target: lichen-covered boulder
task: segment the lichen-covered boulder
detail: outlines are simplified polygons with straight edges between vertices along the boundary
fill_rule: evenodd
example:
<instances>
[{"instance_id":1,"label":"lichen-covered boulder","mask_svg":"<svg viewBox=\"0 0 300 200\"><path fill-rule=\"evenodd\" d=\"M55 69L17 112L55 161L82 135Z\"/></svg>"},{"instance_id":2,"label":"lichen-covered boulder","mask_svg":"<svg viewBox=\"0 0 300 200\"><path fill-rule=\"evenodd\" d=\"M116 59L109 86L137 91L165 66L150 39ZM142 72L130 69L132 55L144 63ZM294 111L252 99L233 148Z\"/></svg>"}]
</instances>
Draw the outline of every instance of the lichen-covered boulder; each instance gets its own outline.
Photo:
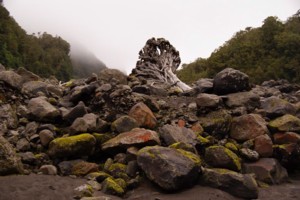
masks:
<instances>
[{"instance_id":1,"label":"lichen-covered boulder","mask_svg":"<svg viewBox=\"0 0 300 200\"><path fill-rule=\"evenodd\" d=\"M142 127L152 129L156 127L157 123L157 119L149 108L149 107L144 104L145 103L139 102L141 103L138 103L131 108L128 115L136 120L139 126Z\"/></svg>"},{"instance_id":2,"label":"lichen-covered boulder","mask_svg":"<svg viewBox=\"0 0 300 200\"><path fill-rule=\"evenodd\" d=\"M102 191L107 194L110 194L118 196L123 196L125 194L125 190L120 186L116 180L110 177L107 178L103 181L102 186L103 186Z\"/></svg>"},{"instance_id":3,"label":"lichen-covered boulder","mask_svg":"<svg viewBox=\"0 0 300 200\"><path fill-rule=\"evenodd\" d=\"M273 148L273 157L279 160L282 165L288 170L292 172L293 171L299 171L300 169L300 146L299 144L291 143L290 144L274 145Z\"/></svg>"},{"instance_id":4,"label":"lichen-covered boulder","mask_svg":"<svg viewBox=\"0 0 300 200\"><path fill-rule=\"evenodd\" d=\"M176 126L167 124L165 125L159 129L160 137L164 140L167 145L171 145L174 143L180 142L189 144L195 146L197 143L197 135L190 129L183 127Z\"/></svg>"},{"instance_id":5,"label":"lichen-covered boulder","mask_svg":"<svg viewBox=\"0 0 300 200\"><path fill-rule=\"evenodd\" d=\"M138 153L137 161L139 166L150 180L155 183L163 189L169 191L173 191L185 188L193 185L197 180L200 174L200 168L201 162L200 158L196 155L190 152L182 150L177 149L158 146L152 147L146 147L140 150Z\"/></svg>"},{"instance_id":6,"label":"lichen-covered boulder","mask_svg":"<svg viewBox=\"0 0 300 200\"><path fill-rule=\"evenodd\" d=\"M254 114L248 114L233 118L232 123L232 125L230 131L230 137L239 141L244 141L255 138L256 137L260 135L268 134L269 132L265 121L260 115Z\"/></svg>"},{"instance_id":7,"label":"lichen-covered boulder","mask_svg":"<svg viewBox=\"0 0 300 200\"><path fill-rule=\"evenodd\" d=\"M288 114L287 114L273 120L269 122L268 127L274 132L296 132L300 133L300 119L292 115Z\"/></svg>"},{"instance_id":8,"label":"lichen-covered boulder","mask_svg":"<svg viewBox=\"0 0 300 200\"><path fill-rule=\"evenodd\" d=\"M258 187L256 182L252 175L248 174L241 174L230 170L224 169L207 169L207 168L203 170L203 174L201 178L201 184L223 190L235 196L246 199L254 199L258 198Z\"/></svg>"},{"instance_id":9,"label":"lichen-covered boulder","mask_svg":"<svg viewBox=\"0 0 300 200\"><path fill-rule=\"evenodd\" d=\"M241 169L241 165L240 158L233 152L227 148L222 146L220 146L214 145L216 146L211 146L205 149L205 161L211 166L217 168L224 168L236 171L240 171Z\"/></svg>"},{"instance_id":10,"label":"lichen-covered boulder","mask_svg":"<svg viewBox=\"0 0 300 200\"><path fill-rule=\"evenodd\" d=\"M34 119L38 121L49 122L50 120L50 122L58 119L61 115L59 110L47 101L47 98L43 97L39 97L35 98L32 98L28 103L28 108L30 116Z\"/></svg>"},{"instance_id":11,"label":"lichen-covered boulder","mask_svg":"<svg viewBox=\"0 0 300 200\"><path fill-rule=\"evenodd\" d=\"M133 118L129 116L125 115L117 119L112 123L111 128L114 131L118 133L127 132L133 129L138 127L138 125L137 121Z\"/></svg>"},{"instance_id":12,"label":"lichen-covered boulder","mask_svg":"<svg viewBox=\"0 0 300 200\"><path fill-rule=\"evenodd\" d=\"M102 144L102 150L107 151L113 151L124 150L132 146L142 147L150 145L156 145L160 144L160 141L158 133L154 131L141 128L136 128L132 130L131 131L122 133L111 139Z\"/></svg>"},{"instance_id":13,"label":"lichen-covered boulder","mask_svg":"<svg viewBox=\"0 0 300 200\"><path fill-rule=\"evenodd\" d=\"M246 74L234 69L230 68L226 68L220 72L216 75L213 82L214 88L214 92L217 94L226 94L244 91L246 91L250 89L249 77Z\"/></svg>"},{"instance_id":14,"label":"lichen-covered boulder","mask_svg":"<svg viewBox=\"0 0 300 200\"><path fill-rule=\"evenodd\" d=\"M203 128L205 132L206 132L216 137L221 138L225 135L227 134L230 129L232 118L228 111L221 109L223 110L219 110L211 112L210 112L206 115L199 117L199 122Z\"/></svg>"},{"instance_id":15,"label":"lichen-covered boulder","mask_svg":"<svg viewBox=\"0 0 300 200\"><path fill-rule=\"evenodd\" d=\"M273 118L278 117L283 115L288 114L294 115L296 112L296 110L294 106L290 103L289 102L274 96L262 100L261 107L266 111L267 117Z\"/></svg>"},{"instance_id":16,"label":"lichen-covered boulder","mask_svg":"<svg viewBox=\"0 0 300 200\"><path fill-rule=\"evenodd\" d=\"M90 134L86 133L85 134L81 134L79 135L66 137L58 138L55 139L50 142L49 147L48 153L51 157L58 158L71 157L75 157L88 156L92 154L95 148L96 141L95 137Z\"/></svg>"},{"instance_id":17,"label":"lichen-covered boulder","mask_svg":"<svg viewBox=\"0 0 300 200\"><path fill-rule=\"evenodd\" d=\"M23 173L23 166L20 157L16 154L15 150L11 144L3 137L2 137L0 133L0 174L1 176L5 175L14 174L18 174Z\"/></svg>"},{"instance_id":18,"label":"lichen-covered boulder","mask_svg":"<svg viewBox=\"0 0 300 200\"><path fill-rule=\"evenodd\" d=\"M243 173L254 173L256 177L256 179L264 182L270 184L278 184L284 182L288 180L288 174L285 168L281 166L279 162L275 159L271 158L262 158L257 161L258 162L250 163L244 163L243 166Z\"/></svg>"}]
</instances>

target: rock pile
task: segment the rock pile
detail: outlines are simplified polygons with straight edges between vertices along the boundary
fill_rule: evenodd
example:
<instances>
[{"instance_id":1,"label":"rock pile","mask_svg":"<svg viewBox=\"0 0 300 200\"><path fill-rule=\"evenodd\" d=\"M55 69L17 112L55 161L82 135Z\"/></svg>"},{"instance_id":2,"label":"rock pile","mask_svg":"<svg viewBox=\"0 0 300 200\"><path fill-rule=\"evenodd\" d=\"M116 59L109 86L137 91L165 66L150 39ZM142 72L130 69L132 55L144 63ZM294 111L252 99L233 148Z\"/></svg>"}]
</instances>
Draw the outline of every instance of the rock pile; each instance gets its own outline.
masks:
<instances>
[{"instance_id":1,"label":"rock pile","mask_svg":"<svg viewBox=\"0 0 300 200\"><path fill-rule=\"evenodd\" d=\"M198 184L202 184L221 189L241 198L258 198L258 186L263 183L275 184L287 181L288 171L300 170L300 86L283 81L270 81L255 86L250 84L247 74L228 68L216 75L215 79L199 80L193 89L184 92L170 87L154 88L136 76L137 71L128 77L115 70L110 70L83 80L74 80L61 84L54 78L45 80L23 69L18 71L0 70L0 175L37 173L81 176L91 180L84 186L82 195L91 196L93 190L101 190L106 193L122 196L137 186L145 177L166 191L176 191Z\"/></svg>"}]
</instances>

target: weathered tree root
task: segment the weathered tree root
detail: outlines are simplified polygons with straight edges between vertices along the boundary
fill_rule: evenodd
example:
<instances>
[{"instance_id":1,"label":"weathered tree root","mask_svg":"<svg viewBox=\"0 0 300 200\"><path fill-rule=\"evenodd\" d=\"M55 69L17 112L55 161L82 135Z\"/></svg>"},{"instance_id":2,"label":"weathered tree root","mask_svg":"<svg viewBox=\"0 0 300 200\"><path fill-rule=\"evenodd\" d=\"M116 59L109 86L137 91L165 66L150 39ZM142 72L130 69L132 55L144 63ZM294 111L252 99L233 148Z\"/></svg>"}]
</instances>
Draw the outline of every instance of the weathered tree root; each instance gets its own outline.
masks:
<instances>
[{"instance_id":1,"label":"weathered tree root","mask_svg":"<svg viewBox=\"0 0 300 200\"><path fill-rule=\"evenodd\" d=\"M145 46L143 48L139 53L139 60L137 61L136 68L132 70L132 75L134 75L140 79L153 82L160 82L168 84L172 86L176 85L184 91L190 90L192 88L186 84L179 79L174 72L179 66L181 61L180 59L179 52L171 45L169 41L162 38L154 39L156 38L152 38L147 41Z\"/></svg>"}]
</instances>

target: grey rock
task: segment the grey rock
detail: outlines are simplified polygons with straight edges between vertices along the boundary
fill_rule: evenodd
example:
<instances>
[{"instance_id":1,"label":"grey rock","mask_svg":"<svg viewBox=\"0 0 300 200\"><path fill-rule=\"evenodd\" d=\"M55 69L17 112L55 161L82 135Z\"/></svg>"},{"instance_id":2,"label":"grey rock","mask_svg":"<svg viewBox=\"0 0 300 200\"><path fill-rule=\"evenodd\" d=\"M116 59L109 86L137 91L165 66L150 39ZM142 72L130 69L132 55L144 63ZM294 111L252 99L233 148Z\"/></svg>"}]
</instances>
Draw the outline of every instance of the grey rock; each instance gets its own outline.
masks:
<instances>
[{"instance_id":1,"label":"grey rock","mask_svg":"<svg viewBox=\"0 0 300 200\"><path fill-rule=\"evenodd\" d=\"M47 147L50 142L54 139L54 133L51 131L47 129L45 129L39 132L39 137L42 145L46 147Z\"/></svg>"},{"instance_id":2,"label":"grey rock","mask_svg":"<svg viewBox=\"0 0 300 200\"><path fill-rule=\"evenodd\" d=\"M15 150L11 144L3 137L2 137L0 133L0 175L3 176L3 175L16 174L22 173L24 172L20 157L16 154Z\"/></svg>"},{"instance_id":3,"label":"grey rock","mask_svg":"<svg viewBox=\"0 0 300 200\"><path fill-rule=\"evenodd\" d=\"M200 174L200 168L201 162L199 157L193 153L182 150L157 146L152 147L146 147L140 150L138 154L137 161L140 168L144 171L146 175L151 181L155 183L163 189L169 191L174 191L185 188L191 186L196 183Z\"/></svg>"},{"instance_id":4,"label":"grey rock","mask_svg":"<svg viewBox=\"0 0 300 200\"><path fill-rule=\"evenodd\" d=\"M239 150L240 155L244 158L249 161L255 161L259 160L259 154L255 151L248 148L243 148Z\"/></svg>"},{"instance_id":5,"label":"grey rock","mask_svg":"<svg viewBox=\"0 0 300 200\"><path fill-rule=\"evenodd\" d=\"M190 144L194 146L197 144L197 137L195 133L191 130L184 127L180 127L172 125L168 125L168 124L160 128L159 131L161 137L165 142L168 145L179 142Z\"/></svg>"},{"instance_id":6,"label":"grey rock","mask_svg":"<svg viewBox=\"0 0 300 200\"><path fill-rule=\"evenodd\" d=\"M197 106L200 109L211 108L211 109L219 107L223 102L221 97L217 96L218 95L202 93L198 95L196 100Z\"/></svg>"},{"instance_id":7,"label":"grey rock","mask_svg":"<svg viewBox=\"0 0 300 200\"><path fill-rule=\"evenodd\" d=\"M232 171L224 169L209 169L205 168L203 172L200 183L206 186L208 186L220 189L225 191L235 196L246 199L254 199L258 198L258 187L256 182L252 175L246 174L242 174Z\"/></svg>"},{"instance_id":8,"label":"grey rock","mask_svg":"<svg viewBox=\"0 0 300 200\"><path fill-rule=\"evenodd\" d=\"M16 147L17 151L21 151L22 152L30 150L30 146L31 147L29 142L26 138L22 138L17 142Z\"/></svg>"},{"instance_id":9,"label":"grey rock","mask_svg":"<svg viewBox=\"0 0 300 200\"><path fill-rule=\"evenodd\" d=\"M225 96L227 97L225 101L226 106L227 106L230 108L245 107L248 112L251 112L257 108L261 107L260 106L260 97L256 94L251 91L247 92L240 92L236 93L228 94Z\"/></svg>"},{"instance_id":10,"label":"grey rock","mask_svg":"<svg viewBox=\"0 0 300 200\"><path fill-rule=\"evenodd\" d=\"M31 116L33 118L38 121L46 121L46 122L50 121L50 122L55 120L59 118L60 116L60 111L55 107L48 102L46 98L42 97L38 97L36 98L32 98L28 103L28 109Z\"/></svg>"},{"instance_id":11,"label":"grey rock","mask_svg":"<svg viewBox=\"0 0 300 200\"><path fill-rule=\"evenodd\" d=\"M17 116L16 111L10 104L5 104L0 106L0 124L2 124L8 128L9 129L16 129L18 125L18 120Z\"/></svg>"},{"instance_id":12,"label":"grey rock","mask_svg":"<svg viewBox=\"0 0 300 200\"><path fill-rule=\"evenodd\" d=\"M138 125L137 121L133 118L129 116L125 115L117 119L112 123L111 128L114 131L118 133L127 132L133 129L138 127Z\"/></svg>"},{"instance_id":13,"label":"grey rock","mask_svg":"<svg viewBox=\"0 0 300 200\"><path fill-rule=\"evenodd\" d=\"M99 80L103 81L105 83L109 83L122 84L126 85L127 83L127 76L123 73L120 71L116 69L103 69L105 70L101 70L101 72L99 74Z\"/></svg>"},{"instance_id":14,"label":"grey rock","mask_svg":"<svg viewBox=\"0 0 300 200\"><path fill-rule=\"evenodd\" d=\"M283 115L288 114L294 115L296 113L296 109L295 108L292 104L287 101L284 100L277 97L272 96L263 100L261 104L262 108L266 111L267 117L271 118L275 118Z\"/></svg>"},{"instance_id":15,"label":"grey rock","mask_svg":"<svg viewBox=\"0 0 300 200\"><path fill-rule=\"evenodd\" d=\"M250 90L250 86L249 79L248 75L237 70L230 68L226 68L220 72L215 76L213 84L214 86L214 92L217 94L222 94L220 95L238 92L246 91Z\"/></svg>"},{"instance_id":16,"label":"grey rock","mask_svg":"<svg viewBox=\"0 0 300 200\"><path fill-rule=\"evenodd\" d=\"M24 79L19 75L13 71L0 71L0 81L2 81L6 83L10 86L16 89L22 90L21 89L23 82L24 84Z\"/></svg>"},{"instance_id":17,"label":"grey rock","mask_svg":"<svg viewBox=\"0 0 300 200\"><path fill-rule=\"evenodd\" d=\"M42 174L49 175L57 175L57 168L53 165L45 165L41 166L39 170Z\"/></svg>"},{"instance_id":18,"label":"grey rock","mask_svg":"<svg viewBox=\"0 0 300 200\"><path fill-rule=\"evenodd\" d=\"M69 123L71 123L77 118L82 117L89 112L88 111L88 110L84 103L85 102L80 101L76 106L71 109L63 115L63 120L65 120Z\"/></svg>"},{"instance_id":19,"label":"grey rock","mask_svg":"<svg viewBox=\"0 0 300 200\"><path fill-rule=\"evenodd\" d=\"M23 153L19 153L19 155L21 158L22 163L23 163L27 164L32 165L36 164L37 160L33 153L31 152L27 152Z\"/></svg>"}]
</instances>

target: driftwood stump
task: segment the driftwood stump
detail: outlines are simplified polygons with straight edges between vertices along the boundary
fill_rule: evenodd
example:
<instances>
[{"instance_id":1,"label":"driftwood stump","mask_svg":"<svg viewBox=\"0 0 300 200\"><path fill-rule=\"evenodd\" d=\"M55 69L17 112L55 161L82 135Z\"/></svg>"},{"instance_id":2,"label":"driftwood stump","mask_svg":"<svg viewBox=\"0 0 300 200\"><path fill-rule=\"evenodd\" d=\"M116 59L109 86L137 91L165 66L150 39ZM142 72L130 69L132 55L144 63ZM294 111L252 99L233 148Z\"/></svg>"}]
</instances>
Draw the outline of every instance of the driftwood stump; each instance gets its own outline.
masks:
<instances>
[{"instance_id":1,"label":"driftwood stump","mask_svg":"<svg viewBox=\"0 0 300 200\"><path fill-rule=\"evenodd\" d=\"M181 81L174 73L179 66L181 61L180 59L179 52L171 45L169 41L162 38L154 39L156 38L150 38L146 43L142 50L140 50L139 55L139 60L137 61L136 68L132 70L132 75L136 76L141 80L146 81L149 83L165 83L171 86L176 86L180 88L184 91L192 89L186 84Z\"/></svg>"}]
</instances>

